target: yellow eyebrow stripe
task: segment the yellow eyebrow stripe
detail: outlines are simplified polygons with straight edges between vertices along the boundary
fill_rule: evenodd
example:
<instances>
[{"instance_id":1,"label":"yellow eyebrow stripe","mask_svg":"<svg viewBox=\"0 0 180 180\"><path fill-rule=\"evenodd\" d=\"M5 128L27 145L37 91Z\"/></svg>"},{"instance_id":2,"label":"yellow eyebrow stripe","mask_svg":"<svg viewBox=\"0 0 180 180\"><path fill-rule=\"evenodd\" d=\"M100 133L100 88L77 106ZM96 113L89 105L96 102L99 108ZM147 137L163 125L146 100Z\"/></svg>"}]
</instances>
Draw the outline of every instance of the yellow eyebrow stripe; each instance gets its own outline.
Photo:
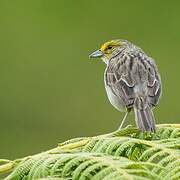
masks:
<instances>
[{"instance_id":1,"label":"yellow eyebrow stripe","mask_svg":"<svg viewBox=\"0 0 180 180\"><path fill-rule=\"evenodd\" d=\"M116 46L122 45L121 44L121 43L117 41L112 40L110 41L109 41L105 43L101 46L100 50L104 52L107 48L109 45Z\"/></svg>"}]
</instances>

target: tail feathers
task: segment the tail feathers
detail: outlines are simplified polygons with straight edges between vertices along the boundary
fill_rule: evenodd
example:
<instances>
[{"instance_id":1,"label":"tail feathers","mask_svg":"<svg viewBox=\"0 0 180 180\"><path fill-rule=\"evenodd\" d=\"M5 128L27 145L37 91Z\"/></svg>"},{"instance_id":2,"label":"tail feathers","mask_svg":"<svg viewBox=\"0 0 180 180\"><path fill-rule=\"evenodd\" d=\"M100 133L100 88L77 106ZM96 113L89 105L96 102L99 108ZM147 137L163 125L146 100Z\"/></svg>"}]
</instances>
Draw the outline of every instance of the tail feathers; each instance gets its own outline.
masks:
<instances>
[{"instance_id":1,"label":"tail feathers","mask_svg":"<svg viewBox=\"0 0 180 180\"><path fill-rule=\"evenodd\" d=\"M137 106L137 103L134 104L134 108L135 116L137 127L143 131L154 132L155 132L155 122L153 113L150 106L147 104L145 105L142 100L143 99L139 98L134 101L141 101L142 105L141 106Z\"/></svg>"}]
</instances>

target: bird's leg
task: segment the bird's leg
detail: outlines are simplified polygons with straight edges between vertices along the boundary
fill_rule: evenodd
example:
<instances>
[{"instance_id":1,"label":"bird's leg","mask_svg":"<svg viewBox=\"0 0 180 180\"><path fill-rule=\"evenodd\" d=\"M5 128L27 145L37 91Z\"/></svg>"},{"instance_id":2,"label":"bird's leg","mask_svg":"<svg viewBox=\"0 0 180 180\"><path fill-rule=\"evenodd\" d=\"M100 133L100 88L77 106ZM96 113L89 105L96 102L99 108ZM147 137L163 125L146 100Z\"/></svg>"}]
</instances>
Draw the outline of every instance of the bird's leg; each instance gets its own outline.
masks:
<instances>
[{"instance_id":1,"label":"bird's leg","mask_svg":"<svg viewBox=\"0 0 180 180\"><path fill-rule=\"evenodd\" d=\"M122 129L124 123L130 111L129 109L128 109L124 117L123 118L123 119L118 129L118 130Z\"/></svg>"}]
</instances>

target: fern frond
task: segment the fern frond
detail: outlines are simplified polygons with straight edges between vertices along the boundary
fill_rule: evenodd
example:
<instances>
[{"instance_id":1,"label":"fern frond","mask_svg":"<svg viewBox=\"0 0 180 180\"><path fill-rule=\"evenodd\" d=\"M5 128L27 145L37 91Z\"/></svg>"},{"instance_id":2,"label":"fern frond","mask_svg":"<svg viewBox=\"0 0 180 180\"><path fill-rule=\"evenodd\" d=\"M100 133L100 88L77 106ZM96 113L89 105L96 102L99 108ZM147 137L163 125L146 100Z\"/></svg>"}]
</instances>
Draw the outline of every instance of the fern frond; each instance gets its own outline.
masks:
<instances>
[{"instance_id":1,"label":"fern frond","mask_svg":"<svg viewBox=\"0 0 180 180\"><path fill-rule=\"evenodd\" d=\"M139 180L164 179L180 179L180 125L176 124L167 125L158 125L156 133L151 133L141 132L137 129L130 126L121 130L100 136L76 138L59 144L57 148L32 156L13 161L5 160L0 160L0 173L4 173L8 170L14 170L4 179L9 180L19 180L23 179L30 180L36 179L43 180L49 179L56 180L66 180L70 179L75 180L85 180L89 179L100 180L118 179L126 180L135 179Z\"/></svg>"}]
</instances>

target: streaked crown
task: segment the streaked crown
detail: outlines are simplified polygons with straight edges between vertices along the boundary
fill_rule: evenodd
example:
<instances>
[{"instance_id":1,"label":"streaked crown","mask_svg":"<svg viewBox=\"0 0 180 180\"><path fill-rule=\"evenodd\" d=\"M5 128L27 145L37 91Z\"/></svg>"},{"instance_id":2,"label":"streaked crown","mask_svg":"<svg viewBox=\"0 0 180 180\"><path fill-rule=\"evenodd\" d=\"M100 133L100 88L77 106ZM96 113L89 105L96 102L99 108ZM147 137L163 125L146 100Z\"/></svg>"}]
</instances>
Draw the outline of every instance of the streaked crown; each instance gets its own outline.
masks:
<instances>
[{"instance_id":1,"label":"streaked crown","mask_svg":"<svg viewBox=\"0 0 180 180\"><path fill-rule=\"evenodd\" d=\"M114 50L114 49L119 47L123 45L125 43L121 42L121 40L112 40L107 42L103 44L102 44L100 49L104 54L104 55L108 57Z\"/></svg>"},{"instance_id":2,"label":"streaked crown","mask_svg":"<svg viewBox=\"0 0 180 180\"><path fill-rule=\"evenodd\" d=\"M127 40L117 39L115 40L111 40L101 45L100 49L97 50L91 54L90 55L89 57L91 58L95 58L100 57L106 64L110 58L115 55L119 53L122 49L123 47L123 50L125 46L130 44Z\"/></svg>"}]
</instances>

